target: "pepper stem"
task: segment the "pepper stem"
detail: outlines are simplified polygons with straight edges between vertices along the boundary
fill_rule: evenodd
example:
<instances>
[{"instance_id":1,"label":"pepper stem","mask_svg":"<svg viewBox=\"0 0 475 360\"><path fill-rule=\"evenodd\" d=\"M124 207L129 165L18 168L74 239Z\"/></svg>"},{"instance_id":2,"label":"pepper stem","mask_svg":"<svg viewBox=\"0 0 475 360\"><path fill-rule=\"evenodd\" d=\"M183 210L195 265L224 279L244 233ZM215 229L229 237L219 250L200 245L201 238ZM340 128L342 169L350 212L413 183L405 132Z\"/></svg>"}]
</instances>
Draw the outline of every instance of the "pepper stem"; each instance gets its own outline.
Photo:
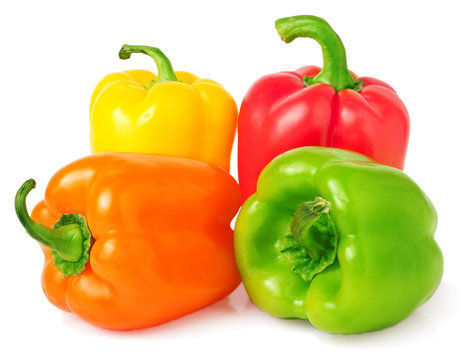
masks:
<instances>
[{"instance_id":1,"label":"pepper stem","mask_svg":"<svg viewBox=\"0 0 475 360\"><path fill-rule=\"evenodd\" d=\"M288 43L299 37L307 37L316 40L322 48L323 64L321 72L314 77L310 78L305 77L304 82L307 87L316 83L324 83L330 85L337 91L345 89L351 89L357 91L361 90L362 86L361 81L355 81L348 69L345 49L339 37L325 20L315 16L305 15L296 16L278 19L275 23L276 28L283 41Z\"/></svg>"},{"instance_id":2,"label":"pepper stem","mask_svg":"<svg viewBox=\"0 0 475 360\"><path fill-rule=\"evenodd\" d=\"M292 219L281 252L287 256L292 266L292 270L301 276L305 281L311 281L315 275L322 271L334 262L336 257L337 243L337 231L330 215L331 203L318 196L315 200L303 203L297 210Z\"/></svg>"},{"instance_id":3,"label":"pepper stem","mask_svg":"<svg viewBox=\"0 0 475 360\"><path fill-rule=\"evenodd\" d=\"M52 229L40 223L33 220L29 215L26 206L26 198L29 192L36 186L36 182L32 179L25 181L17 192L15 199L15 208L17 216L24 228L30 236L42 244L53 250L52 254L55 259L55 265L62 271L65 276L76 275L83 271L89 258L89 250L91 242L91 235L84 217L78 214L67 214L62 216Z\"/></svg>"},{"instance_id":4,"label":"pepper stem","mask_svg":"<svg viewBox=\"0 0 475 360\"><path fill-rule=\"evenodd\" d=\"M170 61L160 49L154 47L134 45L130 45L124 44L119 52L119 58L124 60L129 59L132 53L141 53L150 56L154 61L157 67L158 71L157 80L153 81L149 84L145 86L148 90L149 89L158 83L169 81L177 81L177 79Z\"/></svg>"}]
</instances>

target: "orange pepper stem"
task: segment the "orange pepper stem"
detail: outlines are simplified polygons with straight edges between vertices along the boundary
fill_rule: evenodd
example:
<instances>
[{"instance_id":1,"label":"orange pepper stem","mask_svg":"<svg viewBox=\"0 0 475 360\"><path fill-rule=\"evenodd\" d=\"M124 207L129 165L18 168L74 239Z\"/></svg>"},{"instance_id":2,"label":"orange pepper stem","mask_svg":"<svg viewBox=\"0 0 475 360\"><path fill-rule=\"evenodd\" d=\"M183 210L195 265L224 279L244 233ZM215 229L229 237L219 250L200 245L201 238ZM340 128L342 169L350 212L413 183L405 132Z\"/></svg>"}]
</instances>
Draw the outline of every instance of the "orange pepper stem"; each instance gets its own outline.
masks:
<instances>
[{"instance_id":1,"label":"orange pepper stem","mask_svg":"<svg viewBox=\"0 0 475 360\"><path fill-rule=\"evenodd\" d=\"M76 275L83 271L89 258L89 250L91 242L91 235L84 217L78 214L69 214L63 215L59 221L54 225L53 229L33 220L29 215L26 206L26 198L28 194L36 185L35 179L28 179L19 189L15 197L15 208L17 216L23 226L29 235L40 243L53 250L52 254L55 260L55 265L62 271L65 276Z\"/></svg>"},{"instance_id":2,"label":"orange pepper stem","mask_svg":"<svg viewBox=\"0 0 475 360\"><path fill-rule=\"evenodd\" d=\"M153 81L149 84L145 86L148 90L156 84L167 81L177 81L177 79L170 61L160 49L154 47L135 45L130 45L124 44L119 52L119 58L124 60L129 59L132 53L141 53L149 56L153 59L156 64L158 71L157 80Z\"/></svg>"}]
</instances>

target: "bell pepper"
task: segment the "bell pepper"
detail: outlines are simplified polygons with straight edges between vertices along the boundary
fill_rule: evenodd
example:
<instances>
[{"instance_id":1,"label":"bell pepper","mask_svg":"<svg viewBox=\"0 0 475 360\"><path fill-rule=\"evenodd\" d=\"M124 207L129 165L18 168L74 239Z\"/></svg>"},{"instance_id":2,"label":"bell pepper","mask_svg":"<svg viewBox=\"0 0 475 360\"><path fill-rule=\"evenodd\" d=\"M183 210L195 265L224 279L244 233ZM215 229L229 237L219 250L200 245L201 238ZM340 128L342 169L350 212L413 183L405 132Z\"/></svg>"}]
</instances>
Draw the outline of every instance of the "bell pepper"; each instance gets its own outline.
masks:
<instances>
[{"instance_id":1,"label":"bell pepper","mask_svg":"<svg viewBox=\"0 0 475 360\"><path fill-rule=\"evenodd\" d=\"M230 223L239 208L240 200L239 187L231 175L222 169L206 163L177 157L141 154L105 153L88 156L63 167L51 179L46 189L44 200L40 201L29 217L25 204L26 196L36 183L32 180L25 182L18 192L15 201L17 215L28 233L41 243L45 258L42 280L42 287L48 300L62 310L72 312L95 326L117 330L126 330L148 327L174 319L204 307L228 295L241 281L234 259L233 234Z\"/></svg>"},{"instance_id":2,"label":"bell pepper","mask_svg":"<svg viewBox=\"0 0 475 360\"><path fill-rule=\"evenodd\" d=\"M175 72L168 58L158 49L153 47L124 45L118 54L121 59L128 59L134 53L142 53L151 57L156 63L158 70L158 77L146 70L133 70L109 74L100 81L93 92L90 105L91 147L93 153L104 152L132 152L173 155L209 162L229 171L231 151L236 131L237 107L231 95L219 84L209 79L201 79L188 72Z\"/></svg>"},{"instance_id":3,"label":"bell pepper","mask_svg":"<svg viewBox=\"0 0 475 360\"><path fill-rule=\"evenodd\" d=\"M323 68L312 66L306 66L296 70L267 75L257 80L250 88L242 101L238 121L238 161L239 181L243 197L243 201L255 192L257 179L263 168L276 156L290 149L305 146L320 146L340 148L355 151L368 156L381 163L402 169L408 142L409 128L409 116L404 104L389 85L379 80L368 77L358 78L348 70L345 49L339 37L323 19L317 17L303 15L276 20L276 28L283 40L288 43L299 37L308 37L318 41L322 48L323 58Z\"/></svg>"},{"instance_id":4,"label":"bell pepper","mask_svg":"<svg viewBox=\"0 0 475 360\"><path fill-rule=\"evenodd\" d=\"M443 274L443 259L441 251L434 239L437 219L435 209L426 195L408 176L398 169L382 165L363 155L345 150L320 147L302 147L279 155L264 169L259 178L256 193L247 200L240 211L235 226L235 248L237 264L250 299L260 308L275 317L308 319L312 325L327 332L345 334L368 332L392 326L405 318L430 298L437 288Z\"/></svg>"}]
</instances>

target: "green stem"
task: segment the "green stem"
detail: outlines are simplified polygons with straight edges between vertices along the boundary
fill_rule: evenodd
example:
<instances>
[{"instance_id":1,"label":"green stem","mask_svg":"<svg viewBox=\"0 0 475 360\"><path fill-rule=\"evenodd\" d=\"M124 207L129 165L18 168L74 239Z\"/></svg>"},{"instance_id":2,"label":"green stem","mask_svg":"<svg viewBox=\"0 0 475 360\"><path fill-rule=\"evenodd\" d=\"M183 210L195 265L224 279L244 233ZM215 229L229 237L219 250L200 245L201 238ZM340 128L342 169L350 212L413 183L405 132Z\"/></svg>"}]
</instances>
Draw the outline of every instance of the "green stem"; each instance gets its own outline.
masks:
<instances>
[{"instance_id":1,"label":"green stem","mask_svg":"<svg viewBox=\"0 0 475 360\"><path fill-rule=\"evenodd\" d=\"M297 210L293 217L281 251L287 256L292 266L293 271L301 275L304 280L309 281L317 274L325 269L335 261L337 249L337 231L330 215L331 203L318 196L315 200L303 203Z\"/></svg>"},{"instance_id":2,"label":"green stem","mask_svg":"<svg viewBox=\"0 0 475 360\"><path fill-rule=\"evenodd\" d=\"M81 215L75 214L66 214L56 223L53 229L33 220L29 215L26 206L26 198L29 192L36 186L36 182L32 179L25 181L17 192L15 199L15 210L18 218L29 235L40 243L53 250L53 255L55 258L55 263L65 276L75 275L84 270L84 266L88 259L88 255L91 239L91 235L85 220Z\"/></svg>"},{"instance_id":3,"label":"green stem","mask_svg":"<svg viewBox=\"0 0 475 360\"><path fill-rule=\"evenodd\" d=\"M324 83L330 85L337 91L345 89L361 90L361 82L354 80L348 69L345 49L339 37L325 20L315 16L305 15L296 16L278 19L275 23L276 28L283 41L288 43L299 37L307 37L316 40L320 45L322 49L323 61L323 66L321 72L316 76L312 78L304 78L304 82L308 86L318 83Z\"/></svg>"},{"instance_id":4,"label":"green stem","mask_svg":"<svg viewBox=\"0 0 475 360\"><path fill-rule=\"evenodd\" d=\"M158 83L169 81L177 81L177 79L170 61L160 49L154 47L134 45L130 45L124 44L119 52L119 59L129 59L132 53L141 53L150 56L154 61L157 67L158 71L157 80L153 81L149 84L145 86L148 90L149 89Z\"/></svg>"}]
</instances>

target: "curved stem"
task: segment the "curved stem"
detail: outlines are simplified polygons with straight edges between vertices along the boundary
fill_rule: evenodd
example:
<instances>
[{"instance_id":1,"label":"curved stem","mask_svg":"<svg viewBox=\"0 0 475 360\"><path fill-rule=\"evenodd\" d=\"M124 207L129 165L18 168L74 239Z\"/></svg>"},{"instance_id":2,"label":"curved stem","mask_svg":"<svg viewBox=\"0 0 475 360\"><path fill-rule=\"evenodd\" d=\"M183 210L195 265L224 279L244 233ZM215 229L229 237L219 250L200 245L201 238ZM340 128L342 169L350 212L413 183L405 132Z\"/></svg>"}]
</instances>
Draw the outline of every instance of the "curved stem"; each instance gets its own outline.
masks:
<instances>
[{"instance_id":1,"label":"curved stem","mask_svg":"<svg viewBox=\"0 0 475 360\"><path fill-rule=\"evenodd\" d=\"M170 61L160 49L154 47L135 45L130 45L124 44L119 52L119 59L129 59L132 53L141 53L150 56L154 61L158 69L157 80L146 86L147 90L157 83L168 81L177 81L177 79Z\"/></svg>"},{"instance_id":2,"label":"curved stem","mask_svg":"<svg viewBox=\"0 0 475 360\"><path fill-rule=\"evenodd\" d=\"M15 199L15 210L19 220L29 235L37 241L55 251L55 261L62 263L66 263L68 270L72 265L77 270L78 263L82 264L78 266L83 269L84 265L88 258L87 254L89 249L91 235L87 227L84 217L77 214L70 214L64 215L55 225L53 229L33 220L29 215L26 206L26 198L29 192L36 186L36 182L32 179L25 181L17 192ZM60 268L67 277L71 273L66 273Z\"/></svg>"},{"instance_id":3,"label":"curved stem","mask_svg":"<svg viewBox=\"0 0 475 360\"><path fill-rule=\"evenodd\" d=\"M307 86L317 83L324 83L330 85L337 91L345 89L352 89L358 91L361 89L361 83L354 80L348 69L345 49L339 37L325 20L315 16L305 15L296 16L278 19L275 24L277 30L283 41L288 43L299 37L306 37L314 39L321 45L323 58L323 66L321 72L316 76L312 78L305 78L304 81Z\"/></svg>"}]
</instances>

